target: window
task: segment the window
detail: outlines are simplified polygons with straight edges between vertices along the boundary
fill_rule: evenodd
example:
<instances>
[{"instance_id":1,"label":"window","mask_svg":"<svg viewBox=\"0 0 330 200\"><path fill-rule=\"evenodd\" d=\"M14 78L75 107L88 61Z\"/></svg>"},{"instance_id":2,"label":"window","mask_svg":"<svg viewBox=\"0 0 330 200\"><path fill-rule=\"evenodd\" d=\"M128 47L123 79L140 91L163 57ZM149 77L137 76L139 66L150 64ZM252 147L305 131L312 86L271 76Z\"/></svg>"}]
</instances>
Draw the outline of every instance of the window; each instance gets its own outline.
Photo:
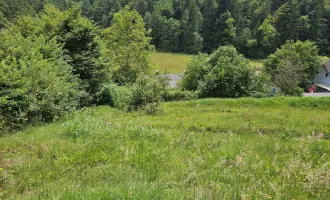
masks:
<instances>
[{"instance_id":1,"label":"window","mask_svg":"<svg viewBox=\"0 0 330 200\"><path fill-rule=\"evenodd\" d=\"M326 73L325 77L328 77L329 75L329 73Z\"/></svg>"}]
</instances>

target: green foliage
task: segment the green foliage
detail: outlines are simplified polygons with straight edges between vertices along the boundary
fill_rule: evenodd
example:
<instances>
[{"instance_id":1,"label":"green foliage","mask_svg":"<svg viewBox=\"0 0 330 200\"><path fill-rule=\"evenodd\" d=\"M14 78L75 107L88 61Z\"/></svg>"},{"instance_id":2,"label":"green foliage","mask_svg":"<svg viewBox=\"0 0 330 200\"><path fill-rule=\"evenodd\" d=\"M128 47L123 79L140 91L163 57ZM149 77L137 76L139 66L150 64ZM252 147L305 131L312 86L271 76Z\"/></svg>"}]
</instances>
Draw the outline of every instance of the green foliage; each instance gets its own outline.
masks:
<instances>
[{"instance_id":1,"label":"green foliage","mask_svg":"<svg viewBox=\"0 0 330 200\"><path fill-rule=\"evenodd\" d=\"M275 51L278 41L278 33L276 29L273 25L272 20L273 22L273 18L269 17L270 18L265 19L263 23L258 29L258 34L260 46L262 47L263 53L262 57L264 57Z\"/></svg>"},{"instance_id":2,"label":"green foliage","mask_svg":"<svg viewBox=\"0 0 330 200\"><path fill-rule=\"evenodd\" d=\"M80 80L80 84L86 93L81 99L81 106L89 105L94 98L95 93L99 90L103 82L106 81L106 72L105 67L100 60L101 53L100 52L100 42L98 39L99 31L95 25L88 19L81 16L80 11L77 7L63 11L63 12L51 5L45 5L44 11L37 16L22 16L17 21L17 25L12 28L26 36L34 36L44 35L48 41L49 40L56 39L58 43L62 45L68 63L73 67L73 72Z\"/></svg>"},{"instance_id":3,"label":"green foliage","mask_svg":"<svg viewBox=\"0 0 330 200\"><path fill-rule=\"evenodd\" d=\"M321 60L318 54L318 49L314 42L307 41L303 42L299 41L294 43L293 41L289 41L279 49L273 54L268 57L265 61L264 65L266 70L277 84L282 84L279 82L285 81L285 79L289 79L286 81L293 81L298 83L293 84L292 87L296 88L296 86L305 89L310 86L307 83L312 81L321 68ZM282 85L281 89L285 90ZM282 79L282 81L279 80ZM289 90L292 91L292 89Z\"/></svg>"},{"instance_id":4,"label":"green foliage","mask_svg":"<svg viewBox=\"0 0 330 200\"><path fill-rule=\"evenodd\" d=\"M206 68L206 72L200 84L198 89L200 90L203 97L221 97L226 98L248 96L251 90L254 77L254 70L247 59L245 59L243 55L239 54L235 48L231 46L223 46L211 54L208 61L208 65Z\"/></svg>"},{"instance_id":5,"label":"green foliage","mask_svg":"<svg viewBox=\"0 0 330 200\"><path fill-rule=\"evenodd\" d=\"M13 22L15 21L17 16L33 14L43 6L44 0L0 0L0 28L4 27L4 26L9 24L7 23Z\"/></svg>"},{"instance_id":6,"label":"green foliage","mask_svg":"<svg viewBox=\"0 0 330 200\"><path fill-rule=\"evenodd\" d=\"M105 84L97 95L97 103L100 105L109 105L124 111L128 111L130 107L132 101L132 97L133 97L131 88L124 86L119 86L115 84Z\"/></svg>"},{"instance_id":7,"label":"green foliage","mask_svg":"<svg viewBox=\"0 0 330 200\"><path fill-rule=\"evenodd\" d=\"M268 74L264 73L257 72L254 77L252 82L250 96L256 98L261 98L266 97L273 96L272 91L274 87L271 86L273 86L271 83L270 78Z\"/></svg>"},{"instance_id":8,"label":"green foliage","mask_svg":"<svg viewBox=\"0 0 330 200\"><path fill-rule=\"evenodd\" d=\"M164 89L164 85L158 79L154 79L146 75L140 75L135 82L132 87L132 91L133 97L131 105L131 109L135 110L138 109L142 109L147 106L151 109L156 109L156 107L158 107L161 100L161 94ZM148 105L151 104L153 105Z\"/></svg>"},{"instance_id":9,"label":"green foliage","mask_svg":"<svg viewBox=\"0 0 330 200\"><path fill-rule=\"evenodd\" d=\"M208 55L206 54L197 54L199 55L193 57L191 61L188 63L187 68L183 76L181 83L181 87L185 90L191 91L196 90L197 90L199 83L203 78L206 73L206 68Z\"/></svg>"},{"instance_id":10,"label":"green foliage","mask_svg":"<svg viewBox=\"0 0 330 200\"><path fill-rule=\"evenodd\" d=\"M202 50L206 53L210 53L222 45L233 45L241 53L248 57L255 58L265 58L288 40L314 41L319 46L321 55L329 55L330 37L328 33L330 26L330 12L329 0L213 0L198 1L192 0L159 0L155 1L151 0L28 0L0 0L0 28L14 21L17 16L22 15L39 13L47 2L53 4L63 11L79 5L84 16L89 18L99 26L106 28L110 26L115 14L126 6L140 14L145 21L147 29L151 29L152 44L158 49L162 51L196 53Z\"/></svg>"},{"instance_id":11,"label":"green foliage","mask_svg":"<svg viewBox=\"0 0 330 200\"><path fill-rule=\"evenodd\" d=\"M194 58L188 67L182 81L182 88L188 90L199 90L202 97L211 97L234 98L250 95L253 89L255 76L254 68L249 64L249 60L245 59L243 55L239 54L235 48L231 46L222 46L208 57L205 54L201 54Z\"/></svg>"},{"instance_id":12,"label":"green foliage","mask_svg":"<svg viewBox=\"0 0 330 200\"><path fill-rule=\"evenodd\" d=\"M281 93L285 95L298 96L302 96L304 91L303 89L299 87L299 84L304 80L305 80L306 76L303 71L300 67L301 63L294 63L290 60L286 60L286 62L281 62L278 67L274 72L273 83L281 89Z\"/></svg>"},{"instance_id":13,"label":"green foliage","mask_svg":"<svg viewBox=\"0 0 330 200\"><path fill-rule=\"evenodd\" d=\"M150 66L149 55L153 48L150 44L151 38L147 36L150 32L150 30L146 30L145 25L141 16L135 11L129 11L129 7L127 6L119 12L115 14L111 26L103 31L103 37L105 41L105 46L106 48L105 55L110 58L110 64L112 67L113 73L113 77L114 81L123 84L131 84L135 82L140 74L149 72Z\"/></svg>"},{"instance_id":14,"label":"green foliage","mask_svg":"<svg viewBox=\"0 0 330 200\"><path fill-rule=\"evenodd\" d=\"M180 21L176 20L177 19L170 18L164 22L164 26L160 35L161 35L160 39L159 50L163 51L174 52L178 52L180 47L179 45L180 43L180 37L181 33L180 28ZM154 24L153 27L158 26L160 25L158 24Z\"/></svg>"},{"instance_id":15,"label":"green foliage","mask_svg":"<svg viewBox=\"0 0 330 200\"><path fill-rule=\"evenodd\" d=\"M109 105L124 111L134 111L141 110L147 114L158 114L161 110L160 103L162 99L161 98L164 94L168 94L167 86L168 84L167 80L163 77L159 77L153 78L149 76L145 75L140 75L137 79L135 83L131 86L119 86L115 84L105 84L97 95L97 103L100 105Z\"/></svg>"},{"instance_id":16,"label":"green foliage","mask_svg":"<svg viewBox=\"0 0 330 200\"><path fill-rule=\"evenodd\" d=\"M196 0L187 0L186 3L185 7L186 7L183 13L182 20L183 41L184 52L189 53L197 53L202 50L203 39L201 35L200 34L200 30L202 22L202 15L199 10L196 4Z\"/></svg>"},{"instance_id":17,"label":"green foliage","mask_svg":"<svg viewBox=\"0 0 330 200\"><path fill-rule=\"evenodd\" d=\"M30 36L26 38L21 35L10 30L2 30L0 34L1 39L0 44L0 110L0 133L4 131L19 128L29 123L35 123L40 121L49 122L75 109L77 105L78 91L77 79L73 76L71 66L63 59L64 53L60 46L55 40L48 40L42 36Z\"/></svg>"},{"instance_id":18,"label":"green foliage","mask_svg":"<svg viewBox=\"0 0 330 200\"><path fill-rule=\"evenodd\" d=\"M177 89L169 89L171 90L166 90L161 93L161 97L163 101L167 102L176 101L185 101L194 100L198 98L198 96L197 92L191 91L184 91Z\"/></svg>"}]
</instances>

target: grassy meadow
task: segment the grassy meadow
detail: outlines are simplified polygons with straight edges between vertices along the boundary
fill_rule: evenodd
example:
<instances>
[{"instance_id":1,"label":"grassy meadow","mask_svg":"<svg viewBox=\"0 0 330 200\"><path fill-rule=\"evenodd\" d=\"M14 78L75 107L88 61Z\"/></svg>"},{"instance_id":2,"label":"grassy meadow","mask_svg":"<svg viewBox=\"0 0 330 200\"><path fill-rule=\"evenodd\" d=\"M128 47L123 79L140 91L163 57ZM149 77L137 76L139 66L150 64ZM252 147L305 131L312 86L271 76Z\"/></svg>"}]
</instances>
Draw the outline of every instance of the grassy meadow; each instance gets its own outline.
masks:
<instances>
[{"instance_id":1,"label":"grassy meadow","mask_svg":"<svg viewBox=\"0 0 330 200\"><path fill-rule=\"evenodd\" d=\"M241 99L209 99L184 102L163 103L163 115L151 116L138 113L127 113L108 107L86 108L70 115L55 123L31 128L0 138L0 199L327 199L330 195L330 98L284 98L256 99L245 98Z\"/></svg>"},{"instance_id":2,"label":"grassy meadow","mask_svg":"<svg viewBox=\"0 0 330 200\"><path fill-rule=\"evenodd\" d=\"M186 68L188 63L191 59L193 55L174 53L162 53L158 52L151 55L151 62L155 64L157 69L160 70L160 73L175 74L179 73L183 73ZM251 64L256 67L256 71L261 71L263 67L263 63L262 60L254 59L250 59L250 64Z\"/></svg>"},{"instance_id":3,"label":"grassy meadow","mask_svg":"<svg viewBox=\"0 0 330 200\"><path fill-rule=\"evenodd\" d=\"M255 66L257 72L258 71L262 71L263 67L263 61L258 59L248 59L250 60L250 64L254 66Z\"/></svg>"},{"instance_id":4,"label":"grassy meadow","mask_svg":"<svg viewBox=\"0 0 330 200\"><path fill-rule=\"evenodd\" d=\"M160 71L160 73L174 74L183 73L186 68L188 63L192 57L193 55L184 54L172 53L162 53L158 52L151 55L151 62L155 64L156 66Z\"/></svg>"}]
</instances>

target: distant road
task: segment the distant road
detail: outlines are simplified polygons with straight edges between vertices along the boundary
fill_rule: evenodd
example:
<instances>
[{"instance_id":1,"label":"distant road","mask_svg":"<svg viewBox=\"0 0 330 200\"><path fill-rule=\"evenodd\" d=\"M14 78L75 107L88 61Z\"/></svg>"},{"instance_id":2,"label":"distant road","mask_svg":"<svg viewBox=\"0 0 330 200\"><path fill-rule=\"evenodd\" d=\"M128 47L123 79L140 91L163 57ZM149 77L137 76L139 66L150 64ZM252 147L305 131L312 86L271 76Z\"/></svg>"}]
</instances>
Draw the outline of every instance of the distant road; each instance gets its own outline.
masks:
<instances>
[{"instance_id":1,"label":"distant road","mask_svg":"<svg viewBox=\"0 0 330 200\"><path fill-rule=\"evenodd\" d=\"M171 88L177 88L177 83L182 79L182 75L180 74L167 74L167 76L169 79L169 84Z\"/></svg>"},{"instance_id":2,"label":"distant road","mask_svg":"<svg viewBox=\"0 0 330 200\"><path fill-rule=\"evenodd\" d=\"M321 93L304 93L304 97L330 97L330 92L323 92Z\"/></svg>"}]
</instances>

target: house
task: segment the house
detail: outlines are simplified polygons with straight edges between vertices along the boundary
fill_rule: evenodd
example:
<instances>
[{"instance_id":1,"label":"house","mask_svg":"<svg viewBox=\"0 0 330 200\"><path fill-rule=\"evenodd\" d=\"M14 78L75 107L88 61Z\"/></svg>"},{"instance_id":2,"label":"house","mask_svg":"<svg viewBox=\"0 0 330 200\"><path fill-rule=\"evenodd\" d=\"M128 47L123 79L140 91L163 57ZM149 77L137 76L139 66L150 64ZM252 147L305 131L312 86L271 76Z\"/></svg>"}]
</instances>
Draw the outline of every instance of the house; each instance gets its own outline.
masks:
<instances>
[{"instance_id":1,"label":"house","mask_svg":"<svg viewBox=\"0 0 330 200\"><path fill-rule=\"evenodd\" d=\"M330 92L330 60L328 60L322 65L322 69L318 75L314 77L314 82L317 87L316 88L316 92Z\"/></svg>"}]
</instances>

